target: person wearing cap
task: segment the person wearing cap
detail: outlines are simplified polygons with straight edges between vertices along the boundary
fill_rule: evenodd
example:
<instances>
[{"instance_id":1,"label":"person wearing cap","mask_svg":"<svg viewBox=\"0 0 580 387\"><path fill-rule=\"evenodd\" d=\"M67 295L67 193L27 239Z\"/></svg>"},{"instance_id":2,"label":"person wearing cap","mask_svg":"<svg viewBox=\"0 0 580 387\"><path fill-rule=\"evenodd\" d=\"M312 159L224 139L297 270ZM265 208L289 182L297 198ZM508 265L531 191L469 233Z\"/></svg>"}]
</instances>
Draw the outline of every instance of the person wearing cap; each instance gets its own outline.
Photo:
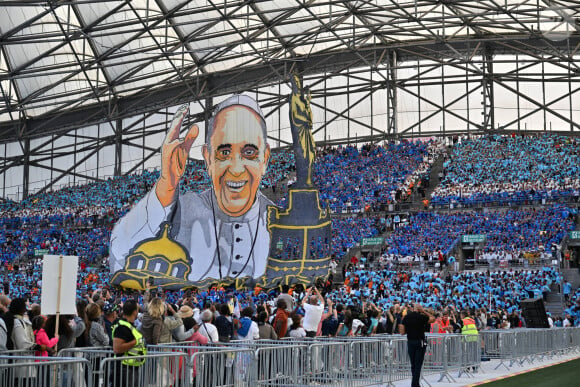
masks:
<instances>
[{"instance_id":1,"label":"person wearing cap","mask_svg":"<svg viewBox=\"0 0 580 387\"><path fill-rule=\"evenodd\" d=\"M165 222L170 222L172 238L188 250L191 269L187 277L189 281L199 281L209 278L257 278L264 274L269 250L270 235L267 229L267 207L274 204L259 191L260 182L266 171L270 155L270 148L266 141L267 137L265 119L256 101L247 95L234 95L218 105L209 121L202 151L212 188L200 193L180 193L179 184L184 173L189 152L199 133L198 127L194 124L183 138L179 138L182 124L188 113L188 106L184 105L176 112L162 147L160 177L154 187L114 228L111 239L111 272L123 269L125 260L132 248L142 241L156 236Z\"/></svg>"},{"instance_id":2,"label":"person wearing cap","mask_svg":"<svg viewBox=\"0 0 580 387\"><path fill-rule=\"evenodd\" d=\"M189 305L182 305L176 314L183 322L183 324L181 324L172 330L172 334L175 340L179 342L183 342L188 340L194 333L193 327L185 325L186 319L193 319L194 311Z\"/></svg>"},{"instance_id":3,"label":"person wearing cap","mask_svg":"<svg viewBox=\"0 0 580 387\"><path fill-rule=\"evenodd\" d=\"M147 352L143 335L135 328L134 323L137 318L139 307L135 300L129 300L123 304L123 316L113 327L113 351L116 357L123 358L120 362L115 363L116 367L114 372L110 375L111 379L110 381L112 386L117 387L123 386L138 385L143 377L141 367L145 362L145 356Z\"/></svg>"},{"instance_id":4,"label":"person wearing cap","mask_svg":"<svg viewBox=\"0 0 580 387\"><path fill-rule=\"evenodd\" d=\"M113 303L106 303L103 309L103 314L102 319L105 330L109 338L109 346L113 346L112 333L112 328L118 321L118 306Z\"/></svg>"}]
</instances>

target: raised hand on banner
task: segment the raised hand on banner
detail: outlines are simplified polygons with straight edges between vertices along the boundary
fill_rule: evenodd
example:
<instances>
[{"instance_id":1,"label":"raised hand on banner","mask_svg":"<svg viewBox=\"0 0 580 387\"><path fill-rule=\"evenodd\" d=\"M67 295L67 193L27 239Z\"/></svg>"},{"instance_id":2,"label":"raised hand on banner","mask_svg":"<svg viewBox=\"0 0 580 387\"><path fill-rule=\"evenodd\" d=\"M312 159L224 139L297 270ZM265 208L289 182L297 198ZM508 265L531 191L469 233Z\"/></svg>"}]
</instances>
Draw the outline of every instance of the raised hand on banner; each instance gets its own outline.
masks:
<instances>
[{"instance_id":1,"label":"raised hand on banner","mask_svg":"<svg viewBox=\"0 0 580 387\"><path fill-rule=\"evenodd\" d=\"M155 192L161 204L165 207L173 203L176 198L179 181L184 173L189 152L193 144L199 133L197 125L192 125L183 139L179 137L183 121L189 112L189 108L187 104L181 106L176 112L174 116L161 149L161 175L156 185Z\"/></svg>"}]
</instances>

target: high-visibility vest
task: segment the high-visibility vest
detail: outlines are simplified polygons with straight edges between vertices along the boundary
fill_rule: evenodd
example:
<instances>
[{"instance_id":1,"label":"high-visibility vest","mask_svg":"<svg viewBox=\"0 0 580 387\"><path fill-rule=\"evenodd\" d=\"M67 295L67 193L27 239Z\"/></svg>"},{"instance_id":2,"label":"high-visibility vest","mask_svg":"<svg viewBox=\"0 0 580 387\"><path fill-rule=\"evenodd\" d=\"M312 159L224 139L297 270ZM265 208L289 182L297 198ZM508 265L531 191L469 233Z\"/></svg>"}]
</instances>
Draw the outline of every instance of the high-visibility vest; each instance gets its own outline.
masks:
<instances>
[{"instance_id":1,"label":"high-visibility vest","mask_svg":"<svg viewBox=\"0 0 580 387\"><path fill-rule=\"evenodd\" d=\"M433 323L431 323L430 332L431 333L435 333L437 334L444 333L446 332L442 329L442 325L441 322L437 321Z\"/></svg>"},{"instance_id":2,"label":"high-visibility vest","mask_svg":"<svg viewBox=\"0 0 580 387\"><path fill-rule=\"evenodd\" d=\"M145 361L144 355L146 355L147 351L144 340L143 341L143 336L133 325L126 321L121 319L118 323L113 326L112 331L112 336L115 337L115 332L116 328L120 325L124 326L130 329L132 333L135 338L136 342L135 346L134 346L122 355L126 359L122 360L122 364L128 366L141 366Z\"/></svg>"},{"instance_id":3,"label":"high-visibility vest","mask_svg":"<svg viewBox=\"0 0 580 387\"><path fill-rule=\"evenodd\" d=\"M466 341L470 342L477 341L477 337L472 336L474 335L476 336L478 335L478 331L475 322L472 318L467 317L462 320L463 322L463 326L461 332L464 335L469 335L473 337L468 337L467 336Z\"/></svg>"}]
</instances>

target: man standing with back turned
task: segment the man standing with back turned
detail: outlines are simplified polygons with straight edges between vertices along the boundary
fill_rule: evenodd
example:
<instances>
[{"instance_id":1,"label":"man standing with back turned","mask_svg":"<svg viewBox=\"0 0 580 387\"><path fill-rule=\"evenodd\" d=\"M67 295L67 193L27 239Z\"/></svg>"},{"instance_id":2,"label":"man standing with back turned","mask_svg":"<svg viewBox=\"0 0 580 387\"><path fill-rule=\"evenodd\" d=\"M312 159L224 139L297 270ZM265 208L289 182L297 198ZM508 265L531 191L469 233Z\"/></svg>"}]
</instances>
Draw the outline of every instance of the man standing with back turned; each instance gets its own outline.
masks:
<instances>
[{"instance_id":1,"label":"man standing with back turned","mask_svg":"<svg viewBox=\"0 0 580 387\"><path fill-rule=\"evenodd\" d=\"M412 380L411 387L420 387L420 382L421 370L425 354L427 342L426 341L425 332L431 323L435 322L435 317L424 309L420 304L415 304L414 309L410 309L406 316L404 317L400 326L400 334L407 334L408 350L411 364Z\"/></svg>"},{"instance_id":2,"label":"man standing with back turned","mask_svg":"<svg viewBox=\"0 0 580 387\"><path fill-rule=\"evenodd\" d=\"M324 299L316 287L309 288L307 295L303 298L302 305L305 312L303 322L303 326L306 332L307 337L315 337L317 333L318 327L321 320L324 309Z\"/></svg>"}]
</instances>

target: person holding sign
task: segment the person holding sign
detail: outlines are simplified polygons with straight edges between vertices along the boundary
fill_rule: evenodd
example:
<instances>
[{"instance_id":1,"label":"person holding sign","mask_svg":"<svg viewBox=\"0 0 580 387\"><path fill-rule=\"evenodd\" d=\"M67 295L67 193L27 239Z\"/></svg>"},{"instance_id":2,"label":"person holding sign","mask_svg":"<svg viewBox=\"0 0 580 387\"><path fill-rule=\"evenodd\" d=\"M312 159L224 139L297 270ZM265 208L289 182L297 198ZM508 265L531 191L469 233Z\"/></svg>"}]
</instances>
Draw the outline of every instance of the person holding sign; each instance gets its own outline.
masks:
<instances>
[{"instance_id":1,"label":"person holding sign","mask_svg":"<svg viewBox=\"0 0 580 387\"><path fill-rule=\"evenodd\" d=\"M111 375L111 386L116 387L125 387L134 385L138 385L141 377L140 370L140 366L144 364L145 360L144 356L147 352L142 334L133 325L138 315L138 306L136 300L128 300L123 306L123 316L113 328L113 350L116 357L122 357L123 361L116 363L117 367Z\"/></svg>"}]
</instances>

